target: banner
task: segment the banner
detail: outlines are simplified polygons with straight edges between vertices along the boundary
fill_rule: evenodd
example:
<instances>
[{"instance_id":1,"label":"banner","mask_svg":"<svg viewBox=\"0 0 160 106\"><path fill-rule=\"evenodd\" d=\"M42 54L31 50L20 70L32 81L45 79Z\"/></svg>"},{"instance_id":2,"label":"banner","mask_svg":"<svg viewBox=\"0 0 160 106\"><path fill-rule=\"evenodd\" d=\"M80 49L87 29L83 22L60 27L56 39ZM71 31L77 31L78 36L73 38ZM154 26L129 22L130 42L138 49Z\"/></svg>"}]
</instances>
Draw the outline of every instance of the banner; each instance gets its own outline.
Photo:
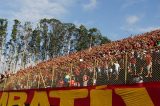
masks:
<instances>
[{"instance_id":1,"label":"banner","mask_svg":"<svg viewBox=\"0 0 160 106\"><path fill-rule=\"evenodd\" d=\"M160 106L160 83L158 82L142 84L129 85L125 86L121 85L113 86L95 86L91 87L75 88L55 88L49 89L51 88L41 89L22 90L14 91L15 90L9 91L1 91L0 94L0 106Z\"/></svg>"}]
</instances>

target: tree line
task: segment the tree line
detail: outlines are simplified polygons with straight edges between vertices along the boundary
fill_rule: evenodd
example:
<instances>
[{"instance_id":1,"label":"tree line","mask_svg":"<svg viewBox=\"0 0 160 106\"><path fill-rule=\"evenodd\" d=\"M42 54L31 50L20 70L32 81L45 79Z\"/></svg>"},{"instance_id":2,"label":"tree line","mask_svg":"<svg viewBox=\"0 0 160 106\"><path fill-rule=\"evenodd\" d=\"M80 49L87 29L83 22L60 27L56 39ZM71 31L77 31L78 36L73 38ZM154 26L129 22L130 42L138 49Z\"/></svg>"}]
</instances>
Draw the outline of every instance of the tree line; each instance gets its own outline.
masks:
<instances>
[{"instance_id":1,"label":"tree line","mask_svg":"<svg viewBox=\"0 0 160 106\"><path fill-rule=\"evenodd\" d=\"M58 56L69 55L70 53L80 51L94 46L99 45L110 42L110 41L107 37L103 36L102 35L100 31L96 28L92 28L88 29L84 25L80 25L79 27L72 23L64 23L56 19L52 18L53 19L48 19L44 18L39 21L36 25L30 22L25 22L23 23L16 19L15 18L14 23L11 29L8 28L8 20L6 19L0 19L0 60L1 58L0 64L2 68L1 67L1 72L8 70L14 71L28 67L28 66L37 64L39 62L54 58ZM12 30L8 33L9 31L8 30Z\"/></svg>"}]
</instances>

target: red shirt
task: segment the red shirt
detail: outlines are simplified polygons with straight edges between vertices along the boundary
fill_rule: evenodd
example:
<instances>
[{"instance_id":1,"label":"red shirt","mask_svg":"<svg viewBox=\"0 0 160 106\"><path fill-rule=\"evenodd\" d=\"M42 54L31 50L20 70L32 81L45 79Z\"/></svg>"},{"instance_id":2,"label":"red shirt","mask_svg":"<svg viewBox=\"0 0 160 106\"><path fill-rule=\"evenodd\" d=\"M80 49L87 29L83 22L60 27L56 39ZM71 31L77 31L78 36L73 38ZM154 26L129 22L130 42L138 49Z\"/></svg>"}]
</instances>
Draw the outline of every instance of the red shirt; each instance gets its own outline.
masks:
<instances>
[{"instance_id":1,"label":"red shirt","mask_svg":"<svg viewBox=\"0 0 160 106\"><path fill-rule=\"evenodd\" d=\"M72 80L70 82L70 86L74 86L75 82L76 81Z\"/></svg>"},{"instance_id":2,"label":"red shirt","mask_svg":"<svg viewBox=\"0 0 160 106\"><path fill-rule=\"evenodd\" d=\"M133 56L130 61L132 65L133 64L136 64L136 60Z\"/></svg>"}]
</instances>

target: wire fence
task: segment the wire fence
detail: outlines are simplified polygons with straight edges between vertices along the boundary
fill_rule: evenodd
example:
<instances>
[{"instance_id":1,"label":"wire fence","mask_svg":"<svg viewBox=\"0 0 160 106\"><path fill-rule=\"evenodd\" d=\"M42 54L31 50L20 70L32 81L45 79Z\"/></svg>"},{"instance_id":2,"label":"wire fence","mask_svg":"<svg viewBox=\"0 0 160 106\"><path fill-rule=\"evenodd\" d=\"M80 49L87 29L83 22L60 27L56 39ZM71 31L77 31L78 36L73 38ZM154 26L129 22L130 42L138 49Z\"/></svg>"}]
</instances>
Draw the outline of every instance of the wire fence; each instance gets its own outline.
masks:
<instances>
[{"instance_id":1,"label":"wire fence","mask_svg":"<svg viewBox=\"0 0 160 106\"><path fill-rule=\"evenodd\" d=\"M87 65L78 70L77 70L73 68L74 72L62 73L57 72L56 74L58 74L55 76L58 76L56 82L58 85L55 86L60 87L66 86L64 87L73 86L86 86L97 85L101 85L126 84L130 84L147 82L156 81L160 81L160 52L159 48L151 48L153 49L145 50L147 49L133 50L129 51L115 52L113 56L113 54L106 57L102 53L102 55L101 59L97 59L95 63L92 64L94 65Z\"/></svg>"},{"instance_id":2,"label":"wire fence","mask_svg":"<svg viewBox=\"0 0 160 106\"><path fill-rule=\"evenodd\" d=\"M124 84L130 84L148 82L156 81L160 81L160 53L159 46L151 49L141 49L125 51L116 51L116 50L110 53L110 52L106 55L107 54L103 54L100 50L98 58L94 57L93 58L94 61L87 61L87 59L80 58L78 64L76 64L70 63L69 68L70 69L64 68L66 67L60 68L44 68L45 71L34 69L37 71L28 71L24 72L22 71L18 72L21 74L10 75L6 73L6 75L1 75L1 80L0 89L3 90L10 89L8 90L30 89L37 88L58 87L80 87L84 86L103 85Z\"/></svg>"}]
</instances>

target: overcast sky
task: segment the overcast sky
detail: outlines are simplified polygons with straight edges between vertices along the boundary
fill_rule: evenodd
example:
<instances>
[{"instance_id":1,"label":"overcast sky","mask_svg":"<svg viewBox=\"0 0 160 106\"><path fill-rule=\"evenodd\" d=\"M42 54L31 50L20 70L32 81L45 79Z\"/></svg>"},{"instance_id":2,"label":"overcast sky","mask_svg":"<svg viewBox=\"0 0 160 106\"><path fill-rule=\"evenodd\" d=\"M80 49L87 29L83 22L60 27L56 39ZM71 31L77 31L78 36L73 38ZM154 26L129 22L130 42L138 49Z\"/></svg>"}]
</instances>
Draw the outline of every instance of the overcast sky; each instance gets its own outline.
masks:
<instances>
[{"instance_id":1,"label":"overcast sky","mask_svg":"<svg viewBox=\"0 0 160 106\"><path fill-rule=\"evenodd\" d=\"M36 22L40 19L45 18L56 18L63 22L70 23L68 22L74 23L77 25L83 24L87 26L88 28L93 27L97 27L102 33L102 34L106 36L112 40L116 40L124 38L129 36L132 34L136 34L141 33L159 28L160 28L160 0L0 0L0 17L3 18L7 18L10 22L14 19L18 19L23 22L25 21L29 21Z\"/></svg>"}]
</instances>

